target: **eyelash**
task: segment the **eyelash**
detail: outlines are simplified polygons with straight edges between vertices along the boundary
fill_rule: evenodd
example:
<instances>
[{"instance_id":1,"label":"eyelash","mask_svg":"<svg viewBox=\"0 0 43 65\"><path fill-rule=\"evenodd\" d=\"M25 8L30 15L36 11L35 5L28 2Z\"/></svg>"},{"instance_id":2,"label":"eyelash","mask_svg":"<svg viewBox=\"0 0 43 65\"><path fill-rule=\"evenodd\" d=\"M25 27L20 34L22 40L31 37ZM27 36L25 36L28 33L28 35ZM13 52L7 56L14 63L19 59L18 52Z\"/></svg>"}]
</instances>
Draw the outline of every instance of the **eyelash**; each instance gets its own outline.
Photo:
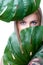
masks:
<instances>
[{"instance_id":1,"label":"eyelash","mask_svg":"<svg viewBox=\"0 0 43 65\"><path fill-rule=\"evenodd\" d=\"M35 24L34 25L38 23L35 21L31 21L31 24ZM23 21L21 21L20 24L24 24L23 25L27 23Z\"/></svg>"},{"instance_id":2,"label":"eyelash","mask_svg":"<svg viewBox=\"0 0 43 65\"><path fill-rule=\"evenodd\" d=\"M25 24L27 22L21 21L20 24Z\"/></svg>"},{"instance_id":3,"label":"eyelash","mask_svg":"<svg viewBox=\"0 0 43 65\"><path fill-rule=\"evenodd\" d=\"M31 21L32 24L37 24L37 22L35 21Z\"/></svg>"}]
</instances>

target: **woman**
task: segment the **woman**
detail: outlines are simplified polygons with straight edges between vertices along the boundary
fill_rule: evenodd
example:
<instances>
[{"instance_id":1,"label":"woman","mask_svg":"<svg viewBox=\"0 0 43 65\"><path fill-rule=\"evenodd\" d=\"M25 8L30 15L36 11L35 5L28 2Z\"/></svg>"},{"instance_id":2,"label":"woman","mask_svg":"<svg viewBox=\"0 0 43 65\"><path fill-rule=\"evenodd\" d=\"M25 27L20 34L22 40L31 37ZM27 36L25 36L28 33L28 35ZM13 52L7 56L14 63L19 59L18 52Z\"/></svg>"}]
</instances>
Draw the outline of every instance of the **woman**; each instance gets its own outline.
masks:
<instances>
[{"instance_id":1,"label":"woman","mask_svg":"<svg viewBox=\"0 0 43 65\"><path fill-rule=\"evenodd\" d=\"M40 8L38 10L30 15L23 18L24 19L16 22L15 22L18 33L18 35L21 31L22 30L26 28L32 27L35 26L40 26L41 24L42 16ZM36 58L35 58L27 65L40 65L40 59ZM39 63L37 63L38 61ZM32 53L31 52L31 54L32 54Z\"/></svg>"}]
</instances>

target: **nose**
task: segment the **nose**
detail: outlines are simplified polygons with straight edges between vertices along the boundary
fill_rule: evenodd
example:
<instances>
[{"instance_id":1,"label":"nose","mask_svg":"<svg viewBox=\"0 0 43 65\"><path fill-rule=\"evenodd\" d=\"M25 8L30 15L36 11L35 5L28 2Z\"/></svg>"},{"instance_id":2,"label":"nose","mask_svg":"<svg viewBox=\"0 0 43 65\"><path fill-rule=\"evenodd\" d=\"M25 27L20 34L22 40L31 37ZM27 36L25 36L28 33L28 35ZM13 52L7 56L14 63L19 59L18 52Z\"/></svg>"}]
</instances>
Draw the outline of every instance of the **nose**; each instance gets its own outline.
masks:
<instances>
[{"instance_id":1,"label":"nose","mask_svg":"<svg viewBox=\"0 0 43 65\"><path fill-rule=\"evenodd\" d=\"M26 28L29 28L30 26L29 22L28 24L27 22Z\"/></svg>"}]
</instances>

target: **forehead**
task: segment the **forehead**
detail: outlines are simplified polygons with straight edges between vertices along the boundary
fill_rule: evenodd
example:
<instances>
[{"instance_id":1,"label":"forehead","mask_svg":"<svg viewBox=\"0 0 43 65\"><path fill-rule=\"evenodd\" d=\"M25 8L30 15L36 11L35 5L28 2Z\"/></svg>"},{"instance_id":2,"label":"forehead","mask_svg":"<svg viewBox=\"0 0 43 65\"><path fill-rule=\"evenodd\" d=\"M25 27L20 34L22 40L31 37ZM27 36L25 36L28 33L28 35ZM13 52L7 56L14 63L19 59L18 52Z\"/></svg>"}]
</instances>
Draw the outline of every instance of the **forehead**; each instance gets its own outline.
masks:
<instances>
[{"instance_id":1,"label":"forehead","mask_svg":"<svg viewBox=\"0 0 43 65\"><path fill-rule=\"evenodd\" d=\"M33 14L27 16L22 19L26 21L38 20L39 20L37 13L33 13Z\"/></svg>"}]
</instances>

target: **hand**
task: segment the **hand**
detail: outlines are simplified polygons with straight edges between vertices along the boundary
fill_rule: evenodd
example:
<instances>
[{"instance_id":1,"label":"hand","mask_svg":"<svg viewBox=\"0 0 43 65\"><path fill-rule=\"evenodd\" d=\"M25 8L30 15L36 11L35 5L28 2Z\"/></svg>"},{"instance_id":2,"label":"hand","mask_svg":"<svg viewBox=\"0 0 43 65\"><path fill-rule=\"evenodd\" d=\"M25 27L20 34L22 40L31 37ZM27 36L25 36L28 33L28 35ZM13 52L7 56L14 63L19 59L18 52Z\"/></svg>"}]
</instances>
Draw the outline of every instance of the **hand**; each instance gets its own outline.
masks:
<instances>
[{"instance_id":1,"label":"hand","mask_svg":"<svg viewBox=\"0 0 43 65\"><path fill-rule=\"evenodd\" d=\"M28 65L40 65L40 59L36 58L34 59L32 59Z\"/></svg>"}]
</instances>

